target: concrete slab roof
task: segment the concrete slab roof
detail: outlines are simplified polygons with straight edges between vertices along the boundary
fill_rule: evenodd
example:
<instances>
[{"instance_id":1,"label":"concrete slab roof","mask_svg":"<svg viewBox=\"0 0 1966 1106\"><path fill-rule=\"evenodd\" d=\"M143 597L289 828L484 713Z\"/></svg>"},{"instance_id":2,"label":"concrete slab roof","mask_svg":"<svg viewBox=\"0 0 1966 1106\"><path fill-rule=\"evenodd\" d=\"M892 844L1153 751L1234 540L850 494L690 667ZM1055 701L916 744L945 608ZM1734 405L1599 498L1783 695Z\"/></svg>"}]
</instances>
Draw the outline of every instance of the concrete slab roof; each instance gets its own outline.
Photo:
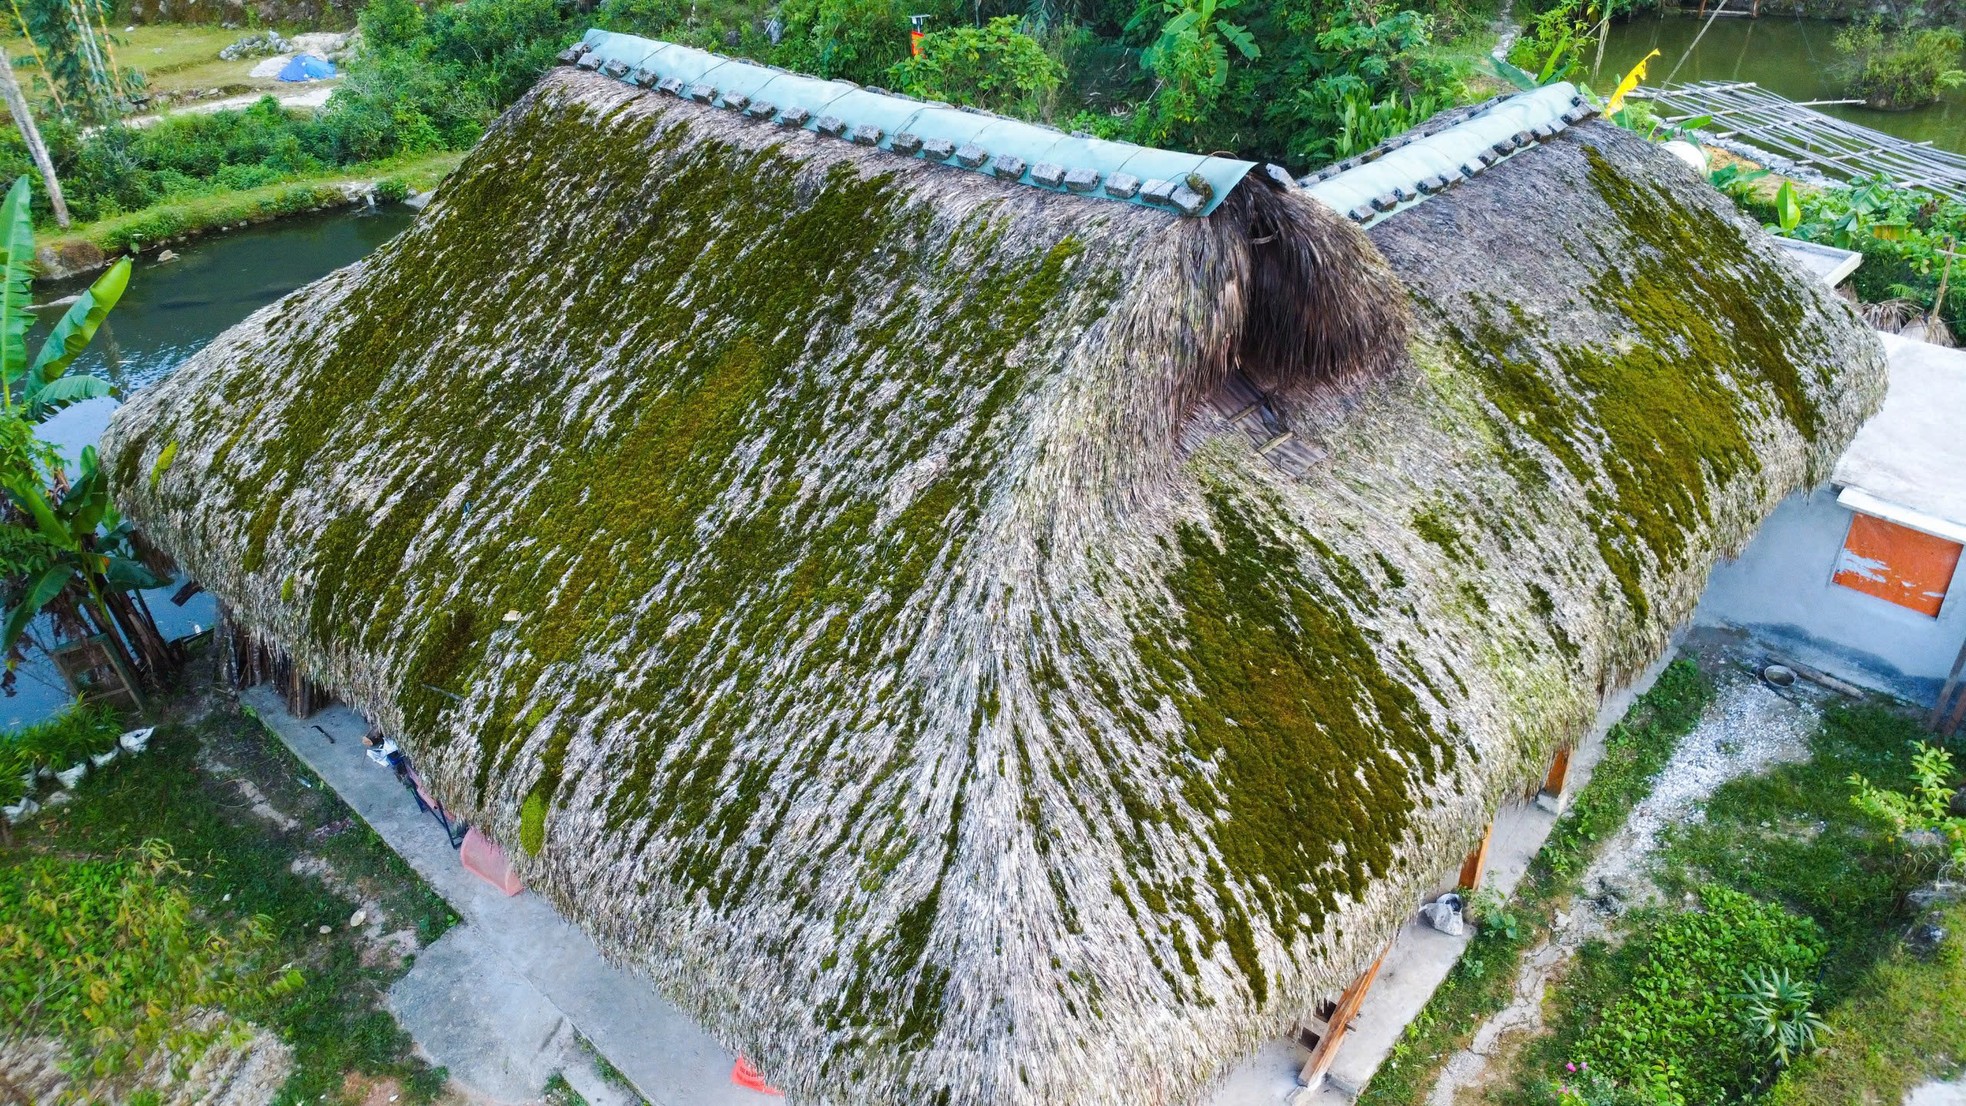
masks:
<instances>
[{"instance_id":1,"label":"concrete slab roof","mask_svg":"<svg viewBox=\"0 0 1966 1106\"><path fill-rule=\"evenodd\" d=\"M1889 364L1889 390L1881 409L1862 427L1834 469L1831 480L1842 487L1846 505L1955 540L1966 540L1966 352L1880 333Z\"/></svg>"},{"instance_id":2,"label":"concrete slab roof","mask_svg":"<svg viewBox=\"0 0 1966 1106\"><path fill-rule=\"evenodd\" d=\"M1773 242L1806 271L1833 287L1839 284L1859 267L1863 259L1862 253L1807 241L1771 235Z\"/></svg>"}]
</instances>

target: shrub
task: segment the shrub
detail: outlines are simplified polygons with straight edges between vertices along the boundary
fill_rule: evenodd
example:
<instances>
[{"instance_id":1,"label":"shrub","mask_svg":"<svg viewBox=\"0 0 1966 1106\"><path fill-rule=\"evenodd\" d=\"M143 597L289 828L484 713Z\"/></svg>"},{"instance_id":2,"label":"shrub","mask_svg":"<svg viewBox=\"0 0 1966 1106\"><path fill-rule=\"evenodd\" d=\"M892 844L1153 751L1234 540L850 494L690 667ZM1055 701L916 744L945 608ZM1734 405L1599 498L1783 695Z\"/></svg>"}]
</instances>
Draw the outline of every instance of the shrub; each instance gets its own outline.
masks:
<instances>
[{"instance_id":1,"label":"shrub","mask_svg":"<svg viewBox=\"0 0 1966 1106\"><path fill-rule=\"evenodd\" d=\"M773 57L774 62L798 71L830 78L844 78L863 84L879 84L895 66L909 57L909 12L895 0L787 0L780 10L785 30Z\"/></svg>"},{"instance_id":2,"label":"shrub","mask_svg":"<svg viewBox=\"0 0 1966 1106\"><path fill-rule=\"evenodd\" d=\"M53 769L64 769L88 756L105 752L116 745L122 728L116 710L102 705L89 706L78 702L53 716L13 732L2 740L32 764Z\"/></svg>"},{"instance_id":3,"label":"shrub","mask_svg":"<svg viewBox=\"0 0 1966 1106\"><path fill-rule=\"evenodd\" d=\"M921 56L907 58L892 68L892 81L902 91L925 99L946 101L1029 118L1039 116L1045 101L1058 87L1064 75L1063 67L1049 56L1036 39L1020 30L1017 18L1007 16L994 19L981 28L965 26L924 35Z\"/></svg>"},{"instance_id":4,"label":"shrub","mask_svg":"<svg viewBox=\"0 0 1966 1106\"><path fill-rule=\"evenodd\" d=\"M1608 1005L1598 1009L1573 1050L1593 1068L1622 1086L1657 1086L1663 1064L1666 1083L1690 1104L1734 1101L1758 1088L1767 1072L1759 1046L1741 1031L1748 1001L1742 993L1743 981L1768 971L1805 977L1817 967L1825 944L1815 922L1714 884L1700 889L1701 909L1665 912L1646 919L1637 932L1600 968L1620 983Z\"/></svg>"},{"instance_id":5,"label":"shrub","mask_svg":"<svg viewBox=\"0 0 1966 1106\"><path fill-rule=\"evenodd\" d=\"M1938 102L1943 91L1966 84L1966 72L1959 65L1966 40L1958 29L1946 26L1887 35L1875 19L1851 24L1836 36L1835 46L1845 59L1840 66L1841 75L1853 92L1875 108L1903 109Z\"/></svg>"}]
</instances>

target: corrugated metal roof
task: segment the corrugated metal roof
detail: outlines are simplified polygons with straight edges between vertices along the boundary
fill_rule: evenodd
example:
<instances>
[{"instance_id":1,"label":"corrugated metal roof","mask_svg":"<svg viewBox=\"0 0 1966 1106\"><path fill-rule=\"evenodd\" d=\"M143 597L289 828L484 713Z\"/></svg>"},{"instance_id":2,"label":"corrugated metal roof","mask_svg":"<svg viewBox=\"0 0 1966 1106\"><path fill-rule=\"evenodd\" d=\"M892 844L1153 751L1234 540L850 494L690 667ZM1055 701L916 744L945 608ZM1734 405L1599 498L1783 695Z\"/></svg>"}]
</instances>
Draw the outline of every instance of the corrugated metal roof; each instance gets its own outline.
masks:
<instances>
[{"instance_id":1,"label":"corrugated metal roof","mask_svg":"<svg viewBox=\"0 0 1966 1106\"><path fill-rule=\"evenodd\" d=\"M689 47L592 29L562 59L627 82L741 112L759 122L798 127L892 152L1057 192L1173 210L1196 217L1211 214L1256 163L1236 159L1177 152L1065 133L1050 127L860 87L849 82L810 77Z\"/></svg>"}]
</instances>

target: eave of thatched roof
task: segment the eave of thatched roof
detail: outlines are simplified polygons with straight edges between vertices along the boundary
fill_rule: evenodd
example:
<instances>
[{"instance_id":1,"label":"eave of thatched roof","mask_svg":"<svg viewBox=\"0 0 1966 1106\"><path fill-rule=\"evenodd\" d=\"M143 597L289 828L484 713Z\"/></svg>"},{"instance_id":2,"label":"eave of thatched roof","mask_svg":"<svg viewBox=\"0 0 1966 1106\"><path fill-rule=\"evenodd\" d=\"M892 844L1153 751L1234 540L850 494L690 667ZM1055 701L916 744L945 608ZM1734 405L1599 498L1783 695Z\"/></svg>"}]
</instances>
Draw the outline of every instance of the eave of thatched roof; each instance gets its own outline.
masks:
<instances>
[{"instance_id":1,"label":"eave of thatched roof","mask_svg":"<svg viewBox=\"0 0 1966 1106\"><path fill-rule=\"evenodd\" d=\"M507 843L525 878L803 1101L1090 1104L1178 1102L1350 977L1487 817L1684 615L1710 561L1833 452L1874 399L1881 366L1850 313L1756 250L1738 220L1709 202L1660 211L1670 163L1608 128L1584 128L1374 227L1371 243L1341 217L1253 176L1202 221L990 181L561 69L505 116L408 233L373 256L252 317L118 413L106 445L126 508L252 629L400 735L448 801ZM1319 458L1299 475L1258 451L1217 400L1232 372L1257 383ZM1780 298L1784 332L1671 306L1683 290L1741 307ZM1651 380L1706 433L1691 439L1628 391ZM1686 228L1728 240L1695 258L1676 253ZM1663 474L1685 483L1646 504L1631 490Z\"/></svg>"}]
</instances>

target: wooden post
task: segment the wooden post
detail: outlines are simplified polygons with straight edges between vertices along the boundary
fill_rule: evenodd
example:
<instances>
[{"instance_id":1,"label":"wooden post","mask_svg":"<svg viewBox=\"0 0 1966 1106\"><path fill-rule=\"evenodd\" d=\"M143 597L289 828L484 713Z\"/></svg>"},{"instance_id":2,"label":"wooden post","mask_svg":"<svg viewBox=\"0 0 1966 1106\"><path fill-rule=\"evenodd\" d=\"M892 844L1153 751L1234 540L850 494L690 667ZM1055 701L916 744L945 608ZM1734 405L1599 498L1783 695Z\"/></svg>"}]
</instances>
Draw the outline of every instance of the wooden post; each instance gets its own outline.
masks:
<instances>
[{"instance_id":1,"label":"wooden post","mask_svg":"<svg viewBox=\"0 0 1966 1106\"><path fill-rule=\"evenodd\" d=\"M1962 673L1966 671L1966 642L1964 642L1940 691L1927 727L1941 734L1946 732L1948 702L1960 688ZM1962 695L1962 699L1966 699L1966 695Z\"/></svg>"},{"instance_id":2,"label":"wooden post","mask_svg":"<svg viewBox=\"0 0 1966 1106\"><path fill-rule=\"evenodd\" d=\"M1339 1048L1348 1033L1362 1003L1392 946L1390 941L1370 966L1346 988L1333 1007L1328 1018L1315 1020L1324 1022L1323 1030L1298 1080L1303 1086L1315 1088L1319 1085L1334 1062Z\"/></svg>"},{"instance_id":3,"label":"wooden post","mask_svg":"<svg viewBox=\"0 0 1966 1106\"><path fill-rule=\"evenodd\" d=\"M1557 757L1549 763L1549 774L1543 777L1543 794L1559 801L1563 796L1563 785L1571 776L1571 747L1566 746L1557 750Z\"/></svg>"},{"instance_id":4,"label":"wooden post","mask_svg":"<svg viewBox=\"0 0 1966 1106\"><path fill-rule=\"evenodd\" d=\"M1492 820L1485 829L1480 843L1468 856L1461 870L1458 886L1469 891L1478 890L1484 874L1493 827Z\"/></svg>"}]
</instances>

